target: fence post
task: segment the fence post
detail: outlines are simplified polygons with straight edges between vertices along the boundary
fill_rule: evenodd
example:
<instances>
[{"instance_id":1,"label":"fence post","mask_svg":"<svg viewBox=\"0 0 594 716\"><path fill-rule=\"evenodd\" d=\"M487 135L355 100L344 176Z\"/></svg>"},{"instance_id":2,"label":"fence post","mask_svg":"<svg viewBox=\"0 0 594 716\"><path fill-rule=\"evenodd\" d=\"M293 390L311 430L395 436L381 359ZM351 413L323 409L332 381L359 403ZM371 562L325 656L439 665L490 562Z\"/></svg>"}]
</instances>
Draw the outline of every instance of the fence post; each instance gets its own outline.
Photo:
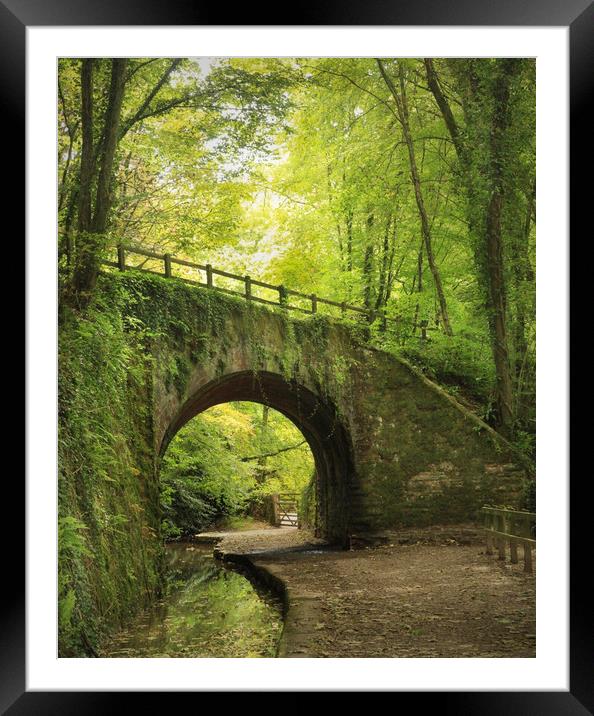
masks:
<instances>
[{"instance_id":1,"label":"fence post","mask_svg":"<svg viewBox=\"0 0 594 716\"><path fill-rule=\"evenodd\" d=\"M341 315L343 319L346 318L346 303L344 300L341 304Z\"/></svg>"},{"instance_id":2,"label":"fence post","mask_svg":"<svg viewBox=\"0 0 594 716\"><path fill-rule=\"evenodd\" d=\"M510 515L509 520L509 527L508 532L512 535L521 535L522 526L518 525L521 520L519 520L517 515ZM518 564L518 540L510 538L510 560L512 564Z\"/></svg>"},{"instance_id":3,"label":"fence post","mask_svg":"<svg viewBox=\"0 0 594 716\"><path fill-rule=\"evenodd\" d=\"M511 563L513 564L517 564L518 562L518 557L517 542L515 539L511 539L510 542L510 555Z\"/></svg>"},{"instance_id":4,"label":"fence post","mask_svg":"<svg viewBox=\"0 0 594 716\"><path fill-rule=\"evenodd\" d=\"M315 294L311 294L311 300L312 308L311 310L312 314L318 313L317 312L317 297Z\"/></svg>"},{"instance_id":5,"label":"fence post","mask_svg":"<svg viewBox=\"0 0 594 716\"><path fill-rule=\"evenodd\" d=\"M117 248L118 260L118 267L120 271L124 271L126 267L125 264L125 250L123 246L124 245L119 244Z\"/></svg>"},{"instance_id":6,"label":"fence post","mask_svg":"<svg viewBox=\"0 0 594 716\"><path fill-rule=\"evenodd\" d=\"M497 548L499 560L506 560L507 541L510 543L510 560L512 564L518 564L518 545L523 547L524 571L530 574L533 570L533 560L532 547L536 545L531 536L527 538L526 533L532 534L532 520L536 517L531 513L518 512L514 510L483 507L486 548L486 554L493 555L493 545Z\"/></svg>"},{"instance_id":7,"label":"fence post","mask_svg":"<svg viewBox=\"0 0 594 716\"><path fill-rule=\"evenodd\" d=\"M209 264L206 265L207 287L212 289L213 285L213 279L212 266Z\"/></svg>"},{"instance_id":8,"label":"fence post","mask_svg":"<svg viewBox=\"0 0 594 716\"><path fill-rule=\"evenodd\" d=\"M524 562L524 571L530 574L533 570L532 555L532 547L530 543L526 541L523 542Z\"/></svg>"},{"instance_id":9,"label":"fence post","mask_svg":"<svg viewBox=\"0 0 594 716\"><path fill-rule=\"evenodd\" d=\"M505 538L499 536L497 540L498 554L498 560L505 560L506 556ZM497 517L497 530L501 532L506 532L505 526L506 526L505 518L502 514Z\"/></svg>"},{"instance_id":10,"label":"fence post","mask_svg":"<svg viewBox=\"0 0 594 716\"><path fill-rule=\"evenodd\" d=\"M245 298L248 300L252 299L251 298L251 277L246 275L244 278L245 286Z\"/></svg>"},{"instance_id":11,"label":"fence post","mask_svg":"<svg viewBox=\"0 0 594 716\"><path fill-rule=\"evenodd\" d=\"M164 253L164 263L165 275L168 279L172 277L171 258L170 254L166 253L165 255Z\"/></svg>"},{"instance_id":12,"label":"fence post","mask_svg":"<svg viewBox=\"0 0 594 716\"><path fill-rule=\"evenodd\" d=\"M279 302L281 306L286 308L287 306L287 292L284 286L283 285L279 285L278 289L279 295Z\"/></svg>"},{"instance_id":13,"label":"fence post","mask_svg":"<svg viewBox=\"0 0 594 716\"><path fill-rule=\"evenodd\" d=\"M492 516L489 512L485 512L484 515L485 516L484 525L486 533L485 539L486 541L486 555L493 555L493 539L491 534L488 530L492 529L492 524L493 520Z\"/></svg>"},{"instance_id":14,"label":"fence post","mask_svg":"<svg viewBox=\"0 0 594 716\"><path fill-rule=\"evenodd\" d=\"M273 518L273 523L276 527L280 526L280 499L278 494L272 494Z\"/></svg>"}]
</instances>

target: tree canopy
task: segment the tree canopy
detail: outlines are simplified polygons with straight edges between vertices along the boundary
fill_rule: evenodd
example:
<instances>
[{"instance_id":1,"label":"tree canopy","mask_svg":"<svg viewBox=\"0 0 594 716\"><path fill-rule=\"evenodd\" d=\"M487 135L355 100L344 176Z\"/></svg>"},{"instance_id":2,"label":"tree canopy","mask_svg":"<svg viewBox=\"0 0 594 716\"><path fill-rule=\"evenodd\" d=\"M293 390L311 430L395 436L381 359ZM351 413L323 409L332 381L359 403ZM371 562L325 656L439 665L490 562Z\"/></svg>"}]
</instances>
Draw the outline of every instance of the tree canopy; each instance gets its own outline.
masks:
<instances>
[{"instance_id":1,"label":"tree canopy","mask_svg":"<svg viewBox=\"0 0 594 716\"><path fill-rule=\"evenodd\" d=\"M532 449L535 413L535 63L532 59L214 58L61 59L58 116L59 186L59 253L64 301L84 312L102 263L122 240L214 266L403 319L401 331L385 332L379 322L370 326L370 338L388 350L400 351L451 390L505 434ZM428 341L419 340L421 321L430 328Z\"/></svg>"}]
</instances>

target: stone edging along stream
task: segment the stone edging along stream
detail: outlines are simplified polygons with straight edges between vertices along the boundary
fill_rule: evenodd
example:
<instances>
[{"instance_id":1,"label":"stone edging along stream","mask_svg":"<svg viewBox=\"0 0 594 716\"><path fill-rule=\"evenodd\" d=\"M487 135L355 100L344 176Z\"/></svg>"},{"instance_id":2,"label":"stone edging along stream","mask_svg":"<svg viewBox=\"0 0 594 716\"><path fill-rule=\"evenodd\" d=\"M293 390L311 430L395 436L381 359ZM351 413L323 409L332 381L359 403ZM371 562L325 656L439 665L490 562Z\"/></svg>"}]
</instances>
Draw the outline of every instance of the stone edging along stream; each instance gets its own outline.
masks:
<instances>
[{"instance_id":1,"label":"stone edging along stream","mask_svg":"<svg viewBox=\"0 0 594 716\"><path fill-rule=\"evenodd\" d=\"M258 565L253 561L247 555L235 553L225 553L215 548L214 553L215 558L219 559L224 562L240 566L250 580L260 586L264 586L281 600L282 608L283 626L277 647L276 656L281 657L286 656L287 623L289 618L290 603L287 584L281 578L275 575L271 569Z\"/></svg>"},{"instance_id":2,"label":"stone edging along stream","mask_svg":"<svg viewBox=\"0 0 594 716\"><path fill-rule=\"evenodd\" d=\"M306 658L314 655L316 642L319 638L319 626L321 615L320 595L309 591L306 585L301 586L294 576L284 569L282 558L290 554L297 558L299 554L340 549L321 540L304 535L301 542L290 546L275 541L265 550L248 538L239 543L227 534L218 536L214 533L198 535L200 542L213 545L213 556L220 561L235 565L240 568L255 586L263 586L279 598L282 605L283 627L278 644L276 656L280 658ZM366 539L357 540L359 549L365 549L372 545L388 544L392 546L421 543L430 544L455 544L466 545L483 543L481 531L474 525L451 525L403 530L370 536Z\"/></svg>"},{"instance_id":3,"label":"stone edging along stream","mask_svg":"<svg viewBox=\"0 0 594 716\"><path fill-rule=\"evenodd\" d=\"M245 570L246 575L254 584L265 587L279 598L282 605L283 627L277 648L276 657L287 658L308 657L307 641L315 635L315 625L318 621L319 608L316 598L305 594L295 594L293 589L289 587L282 575L282 568L280 564L263 564L257 562L258 558L272 558L289 553L303 552L305 547L280 549L270 552L246 553L228 552L220 548L220 543L215 545L213 552L214 557L224 562L236 565ZM318 549L320 545L308 545Z\"/></svg>"}]
</instances>

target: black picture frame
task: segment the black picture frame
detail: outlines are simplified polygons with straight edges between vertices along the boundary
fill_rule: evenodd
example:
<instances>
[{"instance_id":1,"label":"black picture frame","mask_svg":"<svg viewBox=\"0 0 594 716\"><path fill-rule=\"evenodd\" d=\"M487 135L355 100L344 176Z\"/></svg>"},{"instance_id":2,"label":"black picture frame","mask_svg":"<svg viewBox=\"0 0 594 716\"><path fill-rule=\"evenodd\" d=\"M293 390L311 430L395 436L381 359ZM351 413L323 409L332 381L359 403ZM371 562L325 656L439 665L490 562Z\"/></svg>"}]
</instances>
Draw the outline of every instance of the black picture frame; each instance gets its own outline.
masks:
<instances>
[{"instance_id":1,"label":"black picture frame","mask_svg":"<svg viewBox=\"0 0 594 716\"><path fill-rule=\"evenodd\" d=\"M569 207L573 230L579 224L588 228L586 217L591 201L591 181L579 182L577 176L587 176L592 153L592 124L586 101L594 95L594 6L591 0L521 0L495 3L489 0L390 0L369 0L363 1L345 0L340 4L293 4L285 21L270 14L268 7L245 4L233 8L233 25L318 25L491 26L568 26L570 30L570 110L572 195ZM397 708L413 697L415 708L434 708L440 714L489 714L545 715L594 713L594 656L589 579L591 557L587 553L591 523L590 506L585 497L587 474L570 485L571 524L570 583L570 690L566 692L399 692L391 695ZM184 0L76 0L0 0L0 88L5 137L24 136L25 104L25 34L27 26L229 25L229 8ZM25 690L25 624L24 553L11 545L4 569L11 579L4 583L8 598L0 615L0 707L9 714L87 714L117 712L121 707L138 709L141 694L126 692L31 692ZM24 207L23 185L13 177L21 163L20 149L11 167L11 181L3 191L3 205L18 217L17 207ZM174 693L148 693L152 709L174 697ZM573 314L570 321L573 336L583 333ZM16 524L10 532L18 541L21 525ZM10 509L17 515L21 514L13 503ZM575 279L572 262L572 285Z\"/></svg>"}]
</instances>

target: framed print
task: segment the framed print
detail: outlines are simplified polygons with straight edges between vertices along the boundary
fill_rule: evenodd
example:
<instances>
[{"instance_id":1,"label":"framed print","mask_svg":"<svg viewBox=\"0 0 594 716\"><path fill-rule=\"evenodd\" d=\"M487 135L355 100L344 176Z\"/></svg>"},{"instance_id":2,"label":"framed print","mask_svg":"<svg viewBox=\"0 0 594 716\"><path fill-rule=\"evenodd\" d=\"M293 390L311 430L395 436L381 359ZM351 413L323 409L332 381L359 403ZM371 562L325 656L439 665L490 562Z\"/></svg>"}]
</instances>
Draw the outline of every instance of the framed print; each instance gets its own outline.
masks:
<instances>
[{"instance_id":1,"label":"framed print","mask_svg":"<svg viewBox=\"0 0 594 716\"><path fill-rule=\"evenodd\" d=\"M26 545L10 574L26 574L25 588L2 613L2 707L9 713L102 713L137 692L228 691L391 691L453 713L593 713L591 630L587 627L586 508L583 481L569 481L569 213L575 226L587 203L584 183L575 182L569 204L569 127L573 173L587 161L586 99L592 91L592 5L585 0L549 7L532 0L504 9L485 3L434 3L302 8L299 25L278 25L241 8L233 26L185 3L78 3L1 0L3 92L10 135L26 120L27 404ZM536 501L541 561L534 578ZM19 183L12 181L6 206L16 206Z\"/></svg>"}]
</instances>

